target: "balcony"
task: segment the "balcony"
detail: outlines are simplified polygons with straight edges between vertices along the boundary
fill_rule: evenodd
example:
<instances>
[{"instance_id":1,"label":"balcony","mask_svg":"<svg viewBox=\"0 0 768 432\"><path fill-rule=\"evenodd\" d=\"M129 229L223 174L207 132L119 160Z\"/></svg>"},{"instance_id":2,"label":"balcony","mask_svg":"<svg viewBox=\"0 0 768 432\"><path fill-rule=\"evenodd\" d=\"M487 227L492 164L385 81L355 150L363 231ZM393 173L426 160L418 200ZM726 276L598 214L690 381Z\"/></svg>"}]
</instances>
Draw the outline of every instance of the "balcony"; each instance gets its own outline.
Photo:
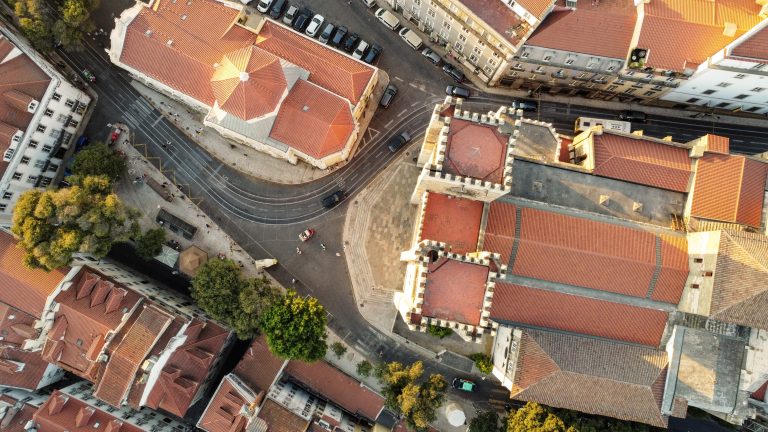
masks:
<instances>
[{"instance_id":1,"label":"balcony","mask_svg":"<svg viewBox=\"0 0 768 432\"><path fill-rule=\"evenodd\" d=\"M552 78L561 79L567 78L567 74L561 71L559 71L551 74L551 76Z\"/></svg>"},{"instance_id":2,"label":"balcony","mask_svg":"<svg viewBox=\"0 0 768 432\"><path fill-rule=\"evenodd\" d=\"M576 66L572 64L566 64L565 62L557 61L546 61L530 58L531 57L524 58L517 56L512 57L526 63L553 66L569 70L593 73L614 73L614 71L608 69L614 66L614 70L620 68L620 64L615 62L609 63L608 67L604 69L598 69L594 67L588 67Z\"/></svg>"}]
</instances>

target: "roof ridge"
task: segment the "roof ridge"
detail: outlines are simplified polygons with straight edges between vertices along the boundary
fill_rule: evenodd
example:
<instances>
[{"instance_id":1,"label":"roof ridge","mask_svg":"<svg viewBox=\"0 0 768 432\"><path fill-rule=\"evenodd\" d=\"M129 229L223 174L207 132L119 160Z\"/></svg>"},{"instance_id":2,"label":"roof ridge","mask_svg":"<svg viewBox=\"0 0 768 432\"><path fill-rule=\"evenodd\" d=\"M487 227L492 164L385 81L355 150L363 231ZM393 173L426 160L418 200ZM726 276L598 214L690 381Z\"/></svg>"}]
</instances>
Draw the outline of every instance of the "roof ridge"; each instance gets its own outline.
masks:
<instances>
[{"instance_id":1,"label":"roof ridge","mask_svg":"<svg viewBox=\"0 0 768 432\"><path fill-rule=\"evenodd\" d=\"M733 220L736 221L738 220L739 210L741 199L741 192L744 185L744 173L746 166L746 158L740 157L741 161L739 175L739 180L738 187L736 195L736 205L734 205L733 214Z\"/></svg>"}]
</instances>

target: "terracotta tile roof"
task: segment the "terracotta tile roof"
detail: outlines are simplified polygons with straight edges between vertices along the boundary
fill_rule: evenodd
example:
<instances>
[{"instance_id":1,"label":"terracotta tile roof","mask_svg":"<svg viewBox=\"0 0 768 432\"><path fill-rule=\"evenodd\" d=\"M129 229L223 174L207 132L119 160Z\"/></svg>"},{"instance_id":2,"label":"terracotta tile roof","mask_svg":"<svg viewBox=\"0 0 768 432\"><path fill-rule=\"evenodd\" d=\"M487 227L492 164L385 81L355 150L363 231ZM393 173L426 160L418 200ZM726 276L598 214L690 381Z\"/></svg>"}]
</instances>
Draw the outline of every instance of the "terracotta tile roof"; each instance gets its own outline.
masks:
<instances>
[{"instance_id":1,"label":"terracotta tile roof","mask_svg":"<svg viewBox=\"0 0 768 432\"><path fill-rule=\"evenodd\" d=\"M525 330L521 341L512 392L512 398L539 402L551 406L649 424L658 427L667 427L667 418L661 414L661 402L667 370L667 355L664 351L581 337L534 330Z\"/></svg>"},{"instance_id":2,"label":"terracotta tile roof","mask_svg":"<svg viewBox=\"0 0 768 432\"><path fill-rule=\"evenodd\" d=\"M754 227L761 226L764 193L768 168L767 164L750 159L743 156L707 153L698 160L694 182L692 203L690 214L695 217L726 222L733 222Z\"/></svg>"},{"instance_id":3,"label":"terracotta tile roof","mask_svg":"<svg viewBox=\"0 0 768 432\"><path fill-rule=\"evenodd\" d=\"M489 267L443 258L441 258L434 263L429 265L422 308L422 316L449 320L479 326L489 271Z\"/></svg>"},{"instance_id":4,"label":"terracotta tile roof","mask_svg":"<svg viewBox=\"0 0 768 432\"><path fill-rule=\"evenodd\" d=\"M360 100L374 73L374 68L352 59L294 31L271 22L266 22L260 31L256 43L259 47L280 57L310 72L309 81L347 99L353 104L357 104Z\"/></svg>"},{"instance_id":5,"label":"terracotta tile roof","mask_svg":"<svg viewBox=\"0 0 768 432\"><path fill-rule=\"evenodd\" d=\"M768 305L768 288L765 283L768 273L768 237L755 233L721 231L720 240L715 270L709 316L718 320L761 329L768 329L768 316L763 312Z\"/></svg>"},{"instance_id":6,"label":"terracotta tile roof","mask_svg":"<svg viewBox=\"0 0 768 432\"><path fill-rule=\"evenodd\" d=\"M193 318L185 332L186 339L183 344L174 351L161 371L157 383L153 386L145 405L153 409L161 409L179 417L184 417L196 395L210 373L214 372L211 368L229 340L231 333L225 329L211 321L203 321L198 318Z\"/></svg>"},{"instance_id":7,"label":"terracotta tile roof","mask_svg":"<svg viewBox=\"0 0 768 432\"><path fill-rule=\"evenodd\" d=\"M516 45L522 41L526 34L528 28L527 24L518 31L513 32L513 29L525 22L523 18L519 16L501 2L496 0L461 0L463 5L482 20L487 25L497 32L500 36L507 39L512 45ZM540 20L544 17L554 3L554 0L524 0L519 2L527 11Z\"/></svg>"},{"instance_id":8,"label":"terracotta tile roof","mask_svg":"<svg viewBox=\"0 0 768 432\"><path fill-rule=\"evenodd\" d=\"M4 415L0 417L0 429L4 432L27 432L26 424L33 419L34 413L39 409L28 402L21 402L22 397L16 398L12 397L7 394L0 395L0 402L11 405L6 411Z\"/></svg>"},{"instance_id":9,"label":"terracotta tile roof","mask_svg":"<svg viewBox=\"0 0 768 432\"><path fill-rule=\"evenodd\" d=\"M268 432L305 432L310 424L310 420L305 420L290 411L272 400L267 399L261 407L259 411L258 417L264 420L268 425Z\"/></svg>"},{"instance_id":10,"label":"terracotta tile roof","mask_svg":"<svg viewBox=\"0 0 768 432\"><path fill-rule=\"evenodd\" d=\"M361 383L340 371L324 361L320 361L310 364L298 361L290 361L284 371L314 393L318 394L349 412L362 417L371 421L375 421L384 406L384 398L361 384Z\"/></svg>"},{"instance_id":11,"label":"terracotta tile roof","mask_svg":"<svg viewBox=\"0 0 768 432\"><path fill-rule=\"evenodd\" d=\"M732 51L733 56L743 57L763 61L768 61L768 25L762 29L756 32L746 40L735 47Z\"/></svg>"},{"instance_id":12,"label":"terracotta tile roof","mask_svg":"<svg viewBox=\"0 0 768 432\"><path fill-rule=\"evenodd\" d=\"M34 327L35 320L39 319L22 311L0 302L0 334L3 338L0 345L7 345L20 346L26 339L36 339L39 333Z\"/></svg>"},{"instance_id":13,"label":"terracotta tile roof","mask_svg":"<svg viewBox=\"0 0 768 432\"><path fill-rule=\"evenodd\" d=\"M49 272L38 270L30 270L23 265L23 250L17 247L17 242L11 235L0 231L0 302L1 302L39 318L42 314L47 297L53 292L69 271L68 267Z\"/></svg>"},{"instance_id":14,"label":"terracotta tile roof","mask_svg":"<svg viewBox=\"0 0 768 432\"><path fill-rule=\"evenodd\" d=\"M429 192L422 222L421 234L419 240L431 240L446 243L450 252L461 254L476 252L484 202Z\"/></svg>"},{"instance_id":15,"label":"terracotta tile roof","mask_svg":"<svg viewBox=\"0 0 768 432\"><path fill-rule=\"evenodd\" d=\"M637 46L649 50L645 66L654 68L681 72L687 67L699 65L747 31L760 21L759 13L760 7L757 3L738 0L722 0L715 2L704 0L653 0L643 6L645 14ZM723 36L725 26L728 22L736 24L737 29L733 37Z\"/></svg>"},{"instance_id":16,"label":"terracotta tile roof","mask_svg":"<svg viewBox=\"0 0 768 432\"><path fill-rule=\"evenodd\" d=\"M274 124L270 133L270 137L286 144L309 156L320 158L336 153L344 149L350 136L355 128L355 124L347 101L317 86L300 79L291 90L287 98L283 101Z\"/></svg>"},{"instance_id":17,"label":"terracotta tile roof","mask_svg":"<svg viewBox=\"0 0 768 432\"><path fill-rule=\"evenodd\" d=\"M593 336L655 347L659 345L668 317L667 313L659 311L550 291L543 290L505 283L497 282L495 287L493 301L490 312L490 318L495 321L528 327L553 329L573 333Z\"/></svg>"},{"instance_id":18,"label":"terracotta tile roof","mask_svg":"<svg viewBox=\"0 0 768 432\"><path fill-rule=\"evenodd\" d=\"M278 57L255 46L249 46L227 54L222 59L220 65L213 73L211 84L214 95L221 108L244 120L250 120L268 113L275 111L287 87L287 83Z\"/></svg>"},{"instance_id":19,"label":"terracotta tile roof","mask_svg":"<svg viewBox=\"0 0 768 432\"><path fill-rule=\"evenodd\" d=\"M77 432L81 431L104 432L142 432L142 428L132 425L101 409L90 405L74 397L68 396L55 389L50 397L34 415L34 419L38 426L37 431L42 432Z\"/></svg>"},{"instance_id":20,"label":"terracotta tile roof","mask_svg":"<svg viewBox=\"0 0 768 432\"><path fill-rule=\"evenodd\" d=\"M498 201L490 202L489 209L489 213L483 245L482 249L488 251L501 254L502 263L508 263L510 259L510 255L516 234L515 232L517 208L514 205Z\"/></svg>"},{"instance_id":21,"label":"terracotta tile roof","mask_svg":"<svg viewBox=\"0 0 768 432\"><path fill-rule=\"evenodd\" d=\"M196 426L208 432L244 432L249 418L243 414L243 409L248 408L251 403L256 400L249 395L243 394L234 383L230 375L226 375L217 389Z\"/></svg>"},{"instance_id":22,"label":"terracotta tile roof","mask_svg":"<svg viewBox=\"0 0 768 432\"><path fill-rule=\"evenodd\" d=\"M707 147L706 151L716 153L729 154L730 148L730 141L728 137L721 136L712 134L706 134L705 138L707 142Z\"/></svg>"},{"instance_id":23,"label":"terracotta tile roof","mask_svg":"<svg viewBox=\"0 0 768 432\"><path fill-rule=\"evenodd\" d=\"M496 127L459 119L454 117L450 123L445 155L444 170L449 173L462 176L484 180L494 183L502 183L509 135L501 134Z\"/></svg>"},{"instance_id":24,"label":"terracotta tile roof","mask_svg":"<svg viewBox=\"0 0 768 432\"><path fill-rule=\"evenodd\" d=\"M620 0L602 0L598 2L579 4L577 9L555 8L537 28L525 44L539 47L625 60L628 54L637 13L633 3Z\"/></svg>"},{"instance_id":25,"label":"terracotta tile roof","mask_svg":"<svg viewBox=\"0 0 768 432\"><path fill-rule=\"evenodd\" d=\"M766 390L768 390L768 381L766 381L754 392L752 393L750 397L757 400L761 401L765 401Z\"/></svg>"},{"instance_id":26,"label":"terracotta tile roof","mask_svg":"<svg viewBox=\"0 0 768 432\"><path fill-rule=\"evenodd\" d=\"M286 361L271 354L268 347L265 336L261 335L253 340L252 344L243 357L236 366L233 373L246 383L251 389L257 392L262 391L267 391L279 374L283 366Z\"/></svg>"},{"instance_id":27,"label":"terracotta tile roof","mask_svg":"<svg viewBox=\"0 0 768 432\"><path fill-rule=\"evenodd\" d=\"M687 259L682 259L682 251L687 250L685 240L662 237L647 231L561 214L523 207L519 245L511 270L512 274L637 297L646 297L651 287L652 278L657 268L656 243L662 245L662 266L659 270L661 277L654 288L659 290L659 298L674 304L678 303L685 280L681 275L687 275L688 269Z\"/></svg>"},{"instance_id":28,"label":"terracotta tile roof","mask_svg":"<svg viewBox=\"0 0 768 432\"><path fill-rule=\"evenodd\" d=\"M118 408L130 389L141 364L147 357L152 348L173 319L171 315L153 306L145 306L128 328L117 344L116 348L112 351L103 374L100 378L94 394L98 398Z\"/></svg>"},{"instance_id":29,"label":"terracotta tile roof","mask_svg":"<svg viewBox=\"0 0 768 432\"><path fill-rule=\"evenodd\" d=\"M28 351L24 351L15 346L5 345L0 345L0 386L5 386L33 390L37 389L49 367L54 367L47 362L43 360L39 351L32 352Z\"/></svg>"},{"instance_id":30,"label":"terracotta tile roof","mask_svg":"<svg viewBox=\"0 0 768 432\"><path fill-rule=\"evenodd\" d=\"M598 175L680 192L687 192L691 171L691 160L686 149L646 140L608 133L604 133L600 135L593 134L594 141L595 167L593 173Z\"/></svg>"}]
</instances>

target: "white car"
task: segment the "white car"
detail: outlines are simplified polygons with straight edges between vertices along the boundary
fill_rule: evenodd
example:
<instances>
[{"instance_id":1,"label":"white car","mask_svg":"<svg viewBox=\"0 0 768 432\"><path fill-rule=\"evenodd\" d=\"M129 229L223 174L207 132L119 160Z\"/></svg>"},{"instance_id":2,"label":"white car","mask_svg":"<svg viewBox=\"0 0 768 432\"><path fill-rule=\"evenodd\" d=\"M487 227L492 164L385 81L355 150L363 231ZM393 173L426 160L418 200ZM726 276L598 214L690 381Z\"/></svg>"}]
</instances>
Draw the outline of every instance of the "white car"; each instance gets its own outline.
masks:
<instances>
[{"instance_id":1,"label":"white car","mask_svg":"<svg viewBox=\"0 0 768 432\"><path fill-rule=\"evenodd\" d=\"M361 59L369 47L370 45L366 42L363 40L361 40L354 51L352 55L353 58L357 59Z\"/></svg>"},{"instance_id":2,"label":"white car","mask_svg":"<svg viewBox=\"0 0 768 432\"><path fill-rule=\"evenodd\" d=\"M320 14L316 14L312 19L305 32L309 37L315 37L319 32L324 21L324 17Z\"/></svg>"},{"instance_id":3,"label":"white car","mask_svg":"<svg viewBox=\"0 0 768 432\"><path fill-rule=\"evenodd\" d=\"M266 13L269 9L271 5L272 1L273 0L260 0L257 6L257 10L262 13Z\"/></svg>"}]
</instances>

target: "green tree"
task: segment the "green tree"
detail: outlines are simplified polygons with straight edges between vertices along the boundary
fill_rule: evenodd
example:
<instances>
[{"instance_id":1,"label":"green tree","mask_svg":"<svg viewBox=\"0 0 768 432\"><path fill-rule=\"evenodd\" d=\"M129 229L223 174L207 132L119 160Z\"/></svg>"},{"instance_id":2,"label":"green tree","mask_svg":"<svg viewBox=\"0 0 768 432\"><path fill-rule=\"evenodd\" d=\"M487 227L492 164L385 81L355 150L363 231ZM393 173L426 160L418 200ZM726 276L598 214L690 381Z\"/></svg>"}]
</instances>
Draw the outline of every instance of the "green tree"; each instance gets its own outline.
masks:
<instances>
[{"instance_id":1,"label":"green tree","mask_svg":"<svg viewBox=\"0 0 768 432\"><path fill-rule=\"evenodd\" d=\"M388 363L381 371L381 380L386 407L404 416L407 425L412 429L418 431L426 431L430 423L436 419L436 412L445 399L445 392L447 385L441 374L432 374L425 381L421 380L423 373L423 363L418 361L407 367L398 362Z\"/></svg>"},{"instance_id":2,"label":"green tree","mask_svg":"<svg viewBox=\"0 0 768 432\"><path fill-rule=\"evenodd\" d=\"M47 52L52 49L52 42L51 25L45 5L42 0L18 0L13 4L14 12L19 21L19 26L22 32L37 50Z\"/></svg>"},{"instance_id":3,"label":"green tree","mask_svg":"<svg viewBox=\"0 0 768 432\"><path fill-rule=\"evenodd\" d=\"M161 253L163 244L166 238L166 232L161 228L157 228L153 229L150 229L138 236L136 243L136 251L139 256L144 259L147 260L151 259Z\"/></svg>"},{"instance_id":4,"label":"green tree","mask_svg":"<svg viewBox=\"0 0 768 432\"><path fill-rule=\"evenodd\" d=\"M126 163L125 158L105 144L96 142L87 146L74 157L72 168L73 174L78 176L101 175L105 176L114 181L118 179L126 169Z\"/></svg>"},{"instance_id":5,"label":"green tree","mask_svg":"<svg viewBox=\"0 0 768 432\"><path fill-rule=\"evenodd\" d=\"M361 360L357 365L357 373L362 376L367 377L369 377L373 368L373 365L367 360Z\"/></svg>"},{"instance_id":6,"label":"green tree","mask_svg":"<svg viewBox=\"0 0 768 432\"><path fill-rule=\"evenodd\" d=\"M49 271L69 264L74 253L87 253L97 257L104 257L115 242L124 241L138 234L139 230L136 220L138 213L122 203L116 194L112 193L109 181L104 177L89 176L81 179L70 188L44 191L35 189L24 193L19 199L14 210L11 230L19 239L19 244L25 251L24 263L27 267L44 269Z\"/></svg>"},{"instance_id":7,"label":"green tree","mask_svg":"<svg viewBox=\"0 0 768 432\"><path fill-rule=\"evenodd\" d=\"M454 332L450 328L439 326L429 324L427 328L427 333L438 338L442 339L450 335Z\"/></svg>"},{"instance_id":8,"label":"green tree","mask_svg":"<svg viewBox=\"0 0 768 432\"><path fill-rule=\"evenodd\" d=\"M258 334L261 317L264 313L279 297L279 293L266 277L248 279L238 295L238 306L232 315L231 324L240 340L246 340L251 338Z\"/></svg>"},{"instance_id":9,"label":"green tree","mask_svg":"<svg viewBox=\"0 0 768 432\"><path fill-rule=\"evenodd\" d=\"M242 278L238 264L228 259L223 260L215 259L206 262L199 268L191 283L191 295L201 309L213 318L228 324L233 315L238 312L240 302L239 297L247 282Z\"/></svg>"},{"instance_id":10,"label":"green tree","mask_svg":"<svg viewBox=\"0 0 768 432\"><path fill-rule=\"evenodd\" d=\"M469 358L473 360L476 366L481 373L488 374L492 373L493 365L491 359L488 355L481 353L476 353L469 356Z\"/></svg>"},{"instance_id":11,"label":"green tree","mask_svg":"<svg viewBox=\"0 0 768 432\"><path fill-rule=\"evenodd\" d=\"M268 308L261 320L261 329L266 336L268 344L272 353L283 358L312 362L323 358L327 349L326 341L327 337L325 328L326 324L326 313L322 305L314 298L310 297L304 298L297 295L294 290L290 290Z\"/></svg>"},{"instance_id":12,"label":"green tree","mask_svg":"<svg viewBox=\"0 0 768 432\"><path fill-rule=\"evenodd\" d=\"M529 402L523 407L514 411L514 413L509 416L507 426L507 432L566 432L566 427L563 421L549 408L534 402Z\"/></svg>"},{"instance_id":13,"label":"green tree","mask_svg":"<svg viewBox=\"0 0 768 432\"><path fill-rule=\"evenodd\" d=\"M478 416L477 416L470 420L467 432L503 432L503 429L500 425L501 421L497 413L492 410L481 412Z\"/></svg>"},{"instance_id":14,"label":"green tree","mask_svg":"<svg viewBox=\"0 0 768 432\"><path fill-rule=\"evenodd\" d=\"M330 345L331 350L336 356L336 357L340 359L347 351L347 347L343 344L342 343L337 341Z\"/></svg>"},{"instance_id":15,"label":"green tree","mask_svg":"<svg viewBox=\"0 0 768 432\"><path fill-rule=\"evenodd\" d=\"M65 0L59 9L60 17L53 25L53 35L65 48L78 50L83 48L82 41L86 34L95 30L95 26L90 18L90 12L95 7L87 0Z\"/></svg>"}]
</instances>

